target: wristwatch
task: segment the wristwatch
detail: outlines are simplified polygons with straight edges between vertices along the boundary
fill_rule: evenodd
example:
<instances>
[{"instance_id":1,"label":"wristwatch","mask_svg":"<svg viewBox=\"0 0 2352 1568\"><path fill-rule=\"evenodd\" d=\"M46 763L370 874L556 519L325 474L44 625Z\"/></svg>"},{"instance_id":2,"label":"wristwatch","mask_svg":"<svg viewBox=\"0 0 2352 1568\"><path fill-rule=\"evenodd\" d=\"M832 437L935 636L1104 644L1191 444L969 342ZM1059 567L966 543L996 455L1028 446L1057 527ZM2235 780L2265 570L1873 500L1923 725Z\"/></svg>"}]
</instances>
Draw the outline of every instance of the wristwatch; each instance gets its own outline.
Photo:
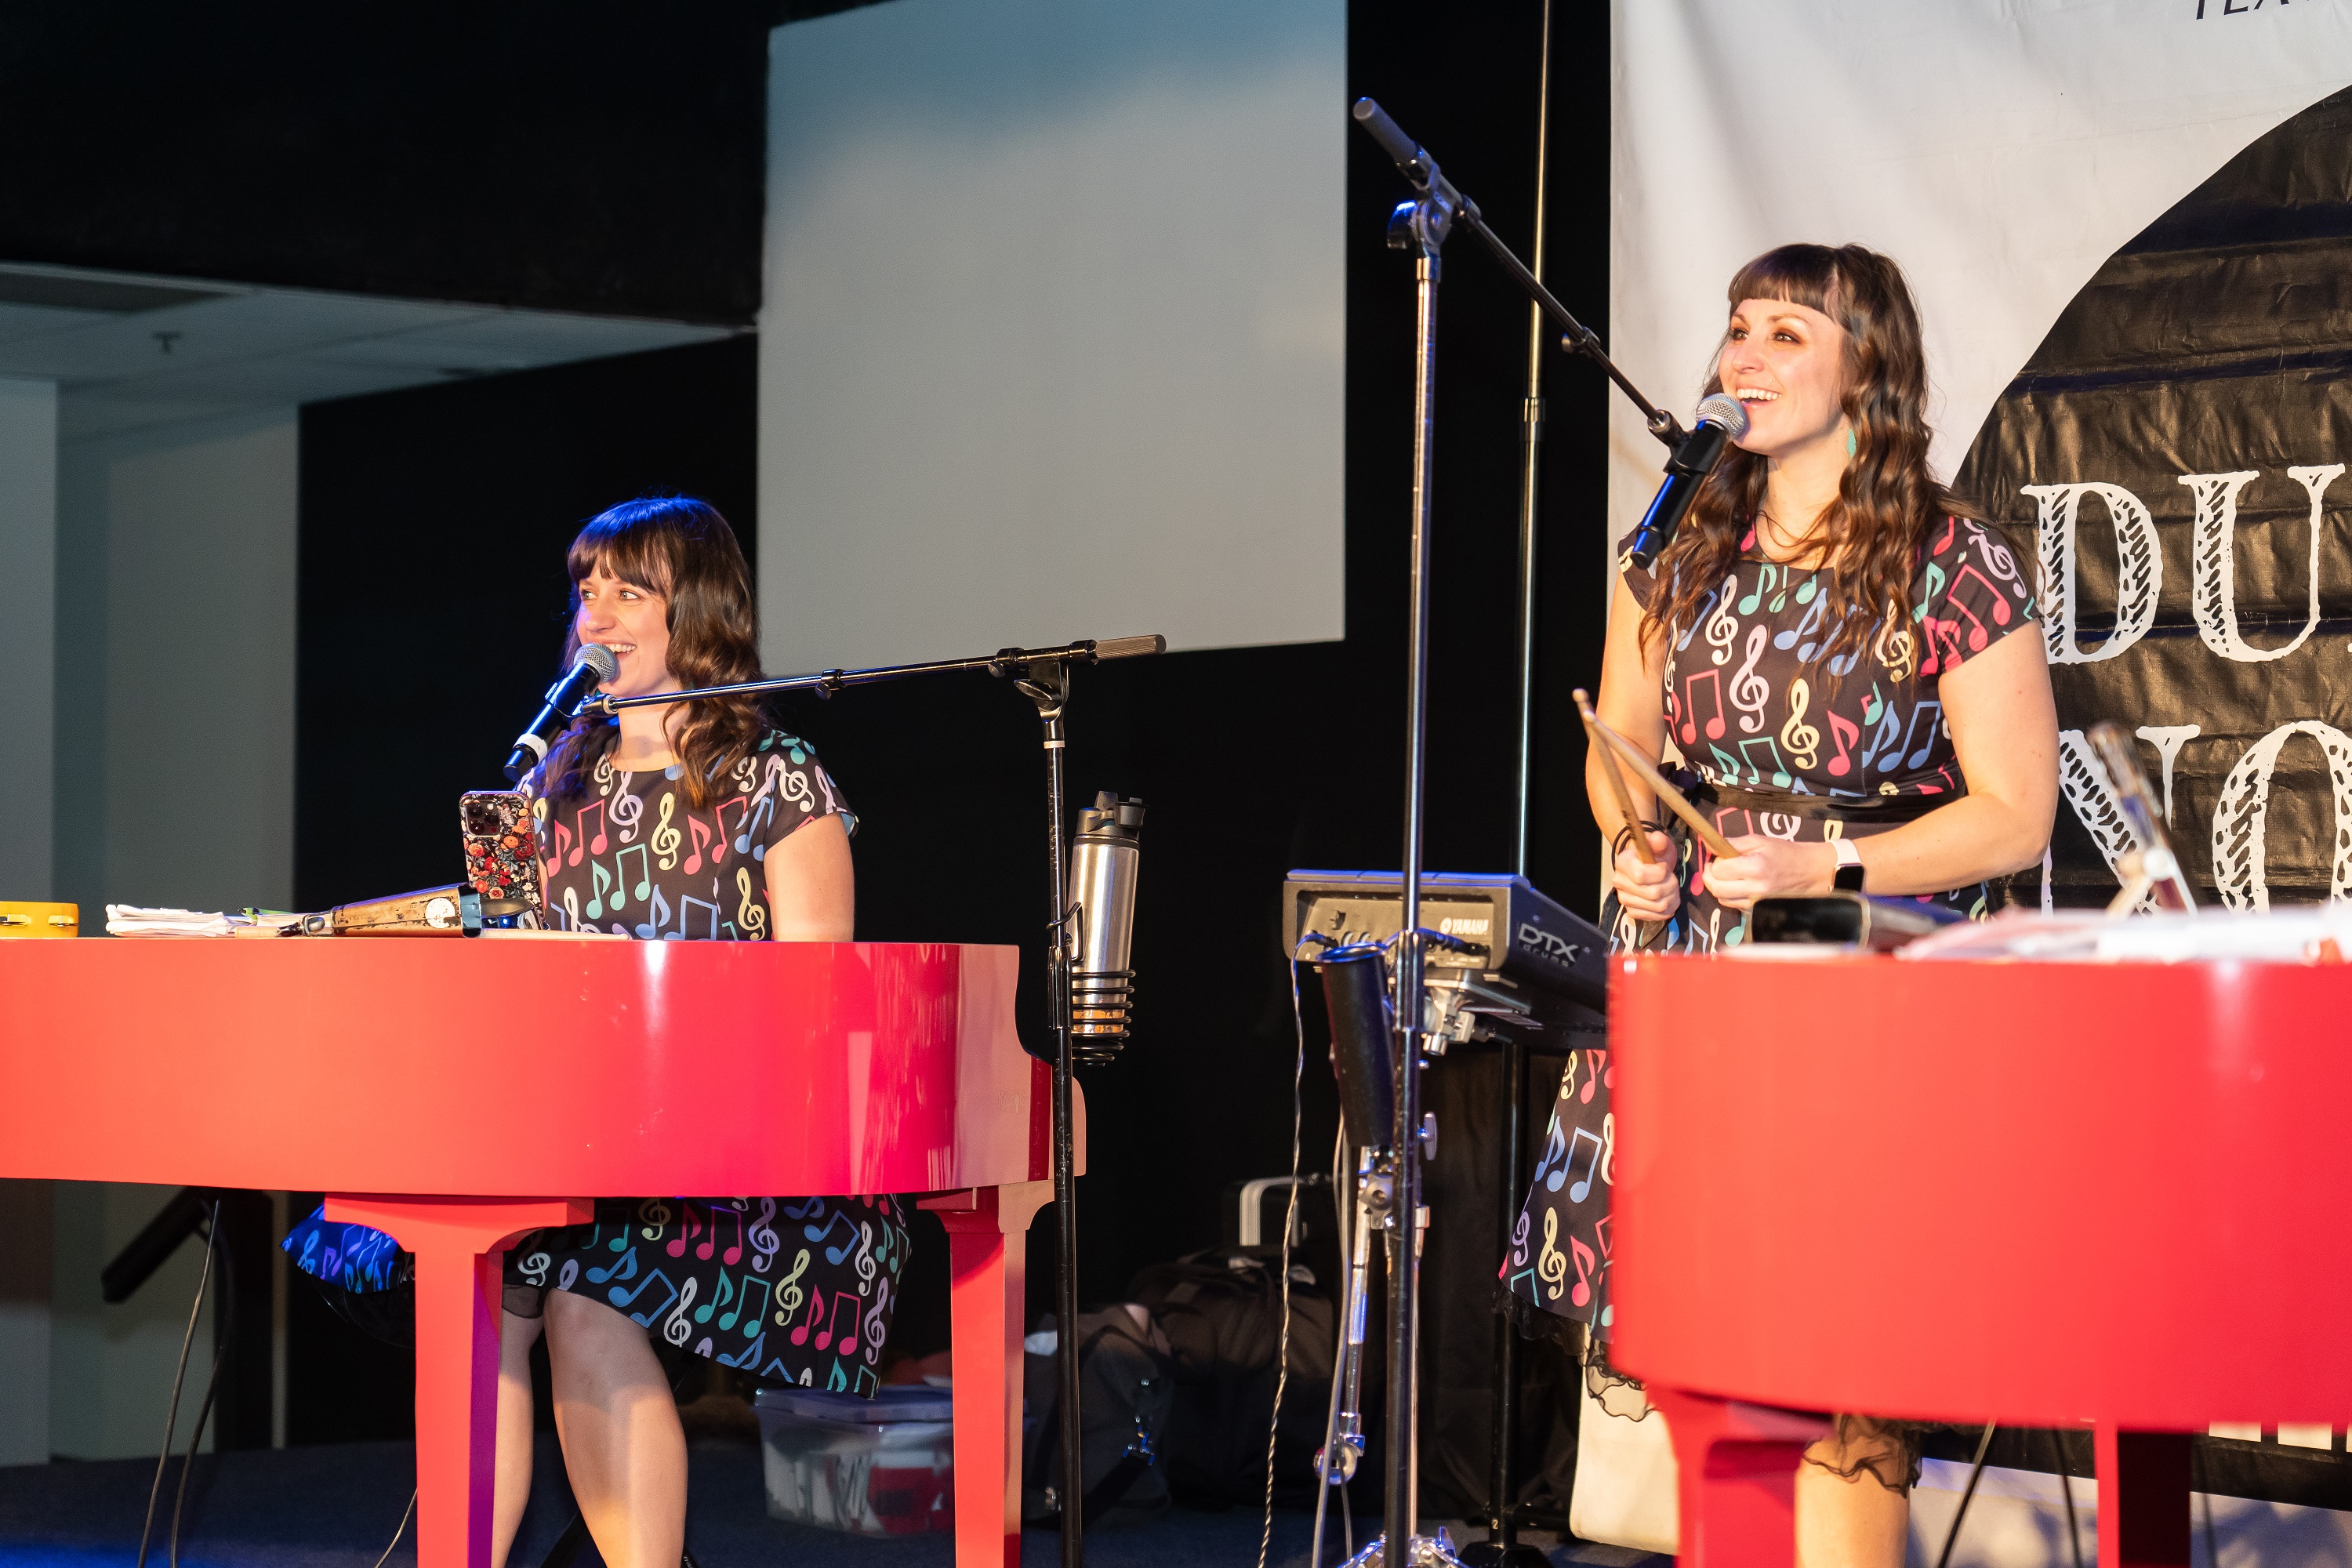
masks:
<instances>
[{"instance_id":1,"label":"wristwatch","mask_svg":"<svg viewBox=\"0 0 2352 1568\"><path fill-rule=\"evenodd\" d=\"M1833 887L1840 890L1860 892L1864 889L1864 867L1856 846L1852 840L1842 837L1832 841L1837 862L1833 877Z\"/></svg>"}]
</instances>

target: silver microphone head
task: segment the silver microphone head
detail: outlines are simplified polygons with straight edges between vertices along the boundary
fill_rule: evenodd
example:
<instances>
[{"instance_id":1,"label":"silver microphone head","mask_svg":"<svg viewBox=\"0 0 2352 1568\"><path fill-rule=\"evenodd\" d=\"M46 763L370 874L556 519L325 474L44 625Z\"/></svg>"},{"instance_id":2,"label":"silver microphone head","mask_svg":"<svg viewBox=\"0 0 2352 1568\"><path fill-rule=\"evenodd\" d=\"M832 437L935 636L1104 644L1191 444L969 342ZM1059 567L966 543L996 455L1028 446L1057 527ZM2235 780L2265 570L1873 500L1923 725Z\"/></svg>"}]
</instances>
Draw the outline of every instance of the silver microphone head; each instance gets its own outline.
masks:
<instances>
[{"instance_id":1,"label":"silver microphone head","mask_svg":"<svg viewBox=\"0 0 2352 1568\"><path fill-rule=\"evenodd\" d=\"M574 664L585 664L594 670L601 683L609 682L617 678L617 658L608 648L601 645L587 644L580 646Z\"/></svg>"},{"instance_id":2,"label":"silver microphone head","mask_svg":"<svg viewBox=\"0 0 2352 1568\"><path fill-rule=\"evenodd\" d=\"M1736 441L1746 433L1750 422L1745 405L1733 395L1719 392L1706 398L1695 411L1695 423L1712 423L1726 428L1729 439Z\"/></svg>"}]
</instances>

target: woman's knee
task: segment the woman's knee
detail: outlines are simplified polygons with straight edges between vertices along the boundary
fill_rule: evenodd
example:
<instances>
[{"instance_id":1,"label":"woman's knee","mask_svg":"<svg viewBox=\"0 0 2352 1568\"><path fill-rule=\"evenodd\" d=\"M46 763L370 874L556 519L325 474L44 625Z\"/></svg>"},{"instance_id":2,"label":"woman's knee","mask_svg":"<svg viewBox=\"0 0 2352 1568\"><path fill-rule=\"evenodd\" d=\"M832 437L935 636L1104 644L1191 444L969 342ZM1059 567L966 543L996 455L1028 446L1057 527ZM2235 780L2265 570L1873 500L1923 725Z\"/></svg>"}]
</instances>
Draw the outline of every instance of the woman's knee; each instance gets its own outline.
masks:
<instances>
[{"instance_id":1,"label":"woman's knee","mask_svg":"<svg viewBox=\"0 0 2352 1568\"><path fill-rule=\"evenodd\" d=\"M543 1319L551 1355L568 1351L593 1352L606 1347L643 1343L646 1331L627 1316L607 1305L572 1292L551 1289L546 1293Z\"/></svg>"},{"instance_id":2,"label":"woman's knee","mask_svg":"<svg viewBox=\"0 0 2352 1568\"><path fill-rule=\"evenodd\" d=\"M501 1348L509 1354L527 1352L542 1332L543 1322L541 1318L522 1316L510 1311L501 1313Z\"/></svg>"}]
</instances>

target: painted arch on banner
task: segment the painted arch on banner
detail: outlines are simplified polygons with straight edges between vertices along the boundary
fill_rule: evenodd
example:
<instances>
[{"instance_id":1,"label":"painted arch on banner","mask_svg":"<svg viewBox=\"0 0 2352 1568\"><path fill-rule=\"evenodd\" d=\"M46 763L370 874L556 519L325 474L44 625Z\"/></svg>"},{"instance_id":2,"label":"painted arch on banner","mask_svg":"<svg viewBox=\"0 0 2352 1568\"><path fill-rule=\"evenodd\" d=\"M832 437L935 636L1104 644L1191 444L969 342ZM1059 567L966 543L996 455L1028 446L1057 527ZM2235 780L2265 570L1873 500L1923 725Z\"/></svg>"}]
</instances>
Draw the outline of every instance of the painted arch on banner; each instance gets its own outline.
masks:
<instances>
[{"instance_id":1,"label":"painted arch on banner","mask_svg":"<svg viewBox=\"0 0 2352 1568\"><path fill-rule=\"evenodd\" d=\"M2035 559L2068 758L2091 723L2109 718L2137 732L2192 877L2230 908L2347 896L2352 879L2352 10L2336 0L1958 0L1896 6L1779 0L1615 0L1611 352L1654 397L1688 406L1712 367L1727 279L1749 256L1793 239L1864 243L1900 260L1920 298L1927 338L1936 466ZM2096 769L2068 766L2051 883L2058 902L2102 902L2114 892L2115 818ZM1637 519L1659 479L1658 447L1619 400L1610 437L1612 541Z\"/></svg>"}]
</instances>

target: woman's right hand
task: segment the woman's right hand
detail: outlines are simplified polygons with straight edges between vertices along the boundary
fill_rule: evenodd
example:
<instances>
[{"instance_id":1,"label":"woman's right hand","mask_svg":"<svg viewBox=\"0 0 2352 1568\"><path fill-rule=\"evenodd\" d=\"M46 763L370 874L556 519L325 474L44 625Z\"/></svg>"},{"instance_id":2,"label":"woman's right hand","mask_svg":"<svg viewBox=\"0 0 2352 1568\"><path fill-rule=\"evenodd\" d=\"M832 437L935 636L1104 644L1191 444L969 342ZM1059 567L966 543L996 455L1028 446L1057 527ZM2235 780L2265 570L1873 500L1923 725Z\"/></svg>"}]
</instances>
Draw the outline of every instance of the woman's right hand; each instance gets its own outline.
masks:
<instances>
[{"instance_id":1,"label":"woman's right hand","mask_svg":"<svg viewBox=\"0 0 2352 1568\"><path fill-rule=\"evenodd\" d=\"M1625 914L1637 921L1656 921L1667 919L1679 908L1681 898L1677 873L1678 853L1671 839L1663 832L1645 832L1655 862L1644 864L1630 837L1613 858L1612 883Z\"/></svg>"}]
</instances>

